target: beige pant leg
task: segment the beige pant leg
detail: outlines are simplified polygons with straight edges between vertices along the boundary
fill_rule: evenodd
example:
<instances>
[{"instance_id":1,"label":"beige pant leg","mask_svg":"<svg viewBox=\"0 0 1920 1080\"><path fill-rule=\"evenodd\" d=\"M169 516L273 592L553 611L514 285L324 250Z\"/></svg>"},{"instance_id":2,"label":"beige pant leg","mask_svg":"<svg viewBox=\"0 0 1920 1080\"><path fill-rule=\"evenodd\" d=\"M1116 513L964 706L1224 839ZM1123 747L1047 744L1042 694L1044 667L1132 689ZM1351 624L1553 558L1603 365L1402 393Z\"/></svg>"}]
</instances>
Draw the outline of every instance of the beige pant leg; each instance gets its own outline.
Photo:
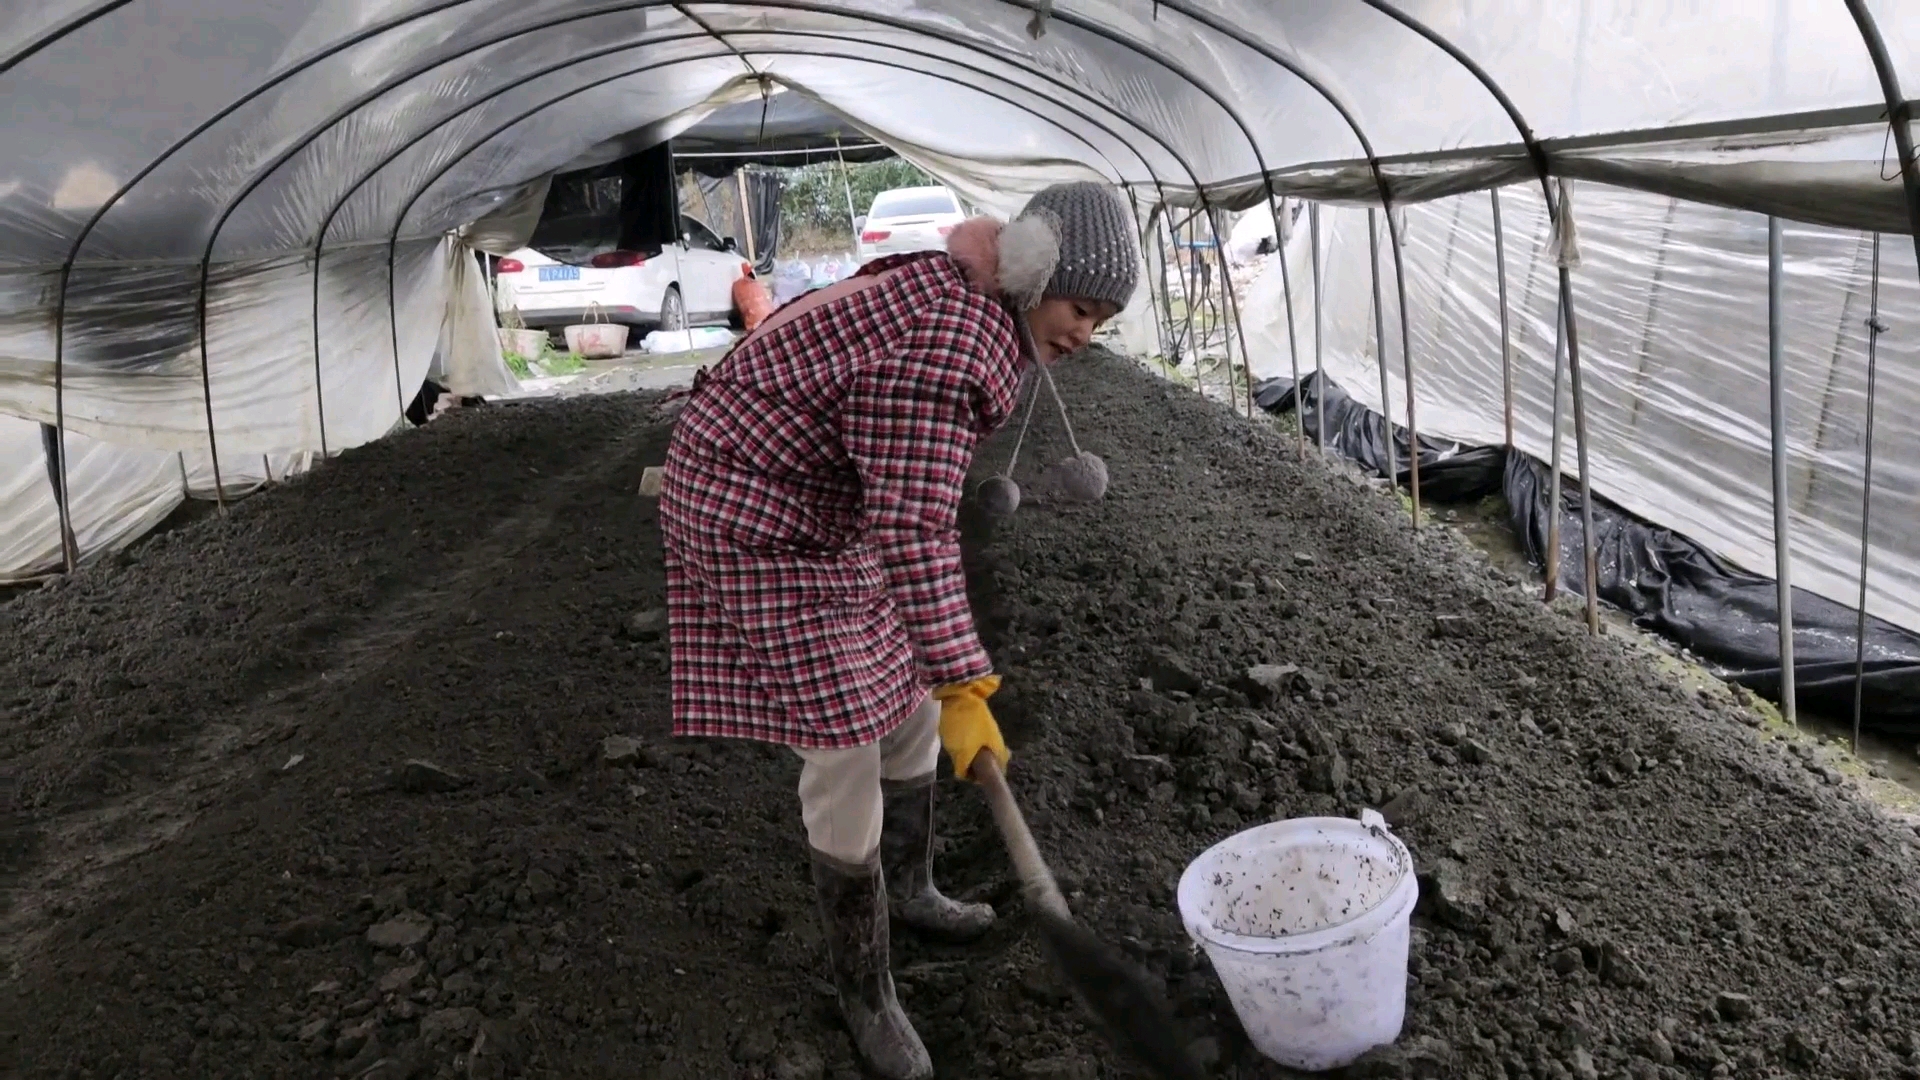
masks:
<instances>
[{"instance_id":1,"label":"beige pant leg","mask_svg":"<svg viewBox=\"0 0 1920 1080\"><path fill-rule=\"evenodd\" d=\"M801 811L811 847L846 864L864 864L879 847L883 807L880 787L881 751L878 743L840 750L796 750L803 763L799 785Z\"/></svg>"},{"instance_id":2,"label":"beige pant leg","mask_svg":"<svg viewBox=\"0 0 1920 1080\"><path fill-rule=\"evenodd\" d=\"M930 698L901 725L877 743L839 750L794 750L803 762L799 785L801 811L811 847L844 863L859 864L869 860L879 846L883 820L882 778L893 780L913 779L935 771L940 745L938 736L939 704Z\"/></svg>"},{"instance_id":3,"label":"beige pant leg","mask_svg":"<svg viewBox=\"0 0 1920 1080\"><path fill-rule=\"evenodd\" d=\"M940 703L929 696L896 730L881 740L881 778L890 781L910 780L929 775L936 770L941 746L939 735Z\"/></svg>"}]
</instances>

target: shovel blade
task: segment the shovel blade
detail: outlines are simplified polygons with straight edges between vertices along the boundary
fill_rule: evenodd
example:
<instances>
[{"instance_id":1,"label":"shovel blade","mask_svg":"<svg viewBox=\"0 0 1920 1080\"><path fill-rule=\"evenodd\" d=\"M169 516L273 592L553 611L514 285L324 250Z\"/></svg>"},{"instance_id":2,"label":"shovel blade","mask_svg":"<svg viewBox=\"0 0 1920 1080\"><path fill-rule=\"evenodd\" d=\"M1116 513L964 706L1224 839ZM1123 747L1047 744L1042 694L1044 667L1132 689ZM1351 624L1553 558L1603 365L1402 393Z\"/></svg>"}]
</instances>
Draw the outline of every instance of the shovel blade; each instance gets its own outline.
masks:
<instances>
[{"instance_id":1,"label":"shovel blade","mask_svg":"<svg viewBox=\"0 0 1920 1080\"><path fill-rule=\"evenodd\" d=\"M1120 952L1072 920L1044 910L1034 912L1046 950L1074 994L1115 1048L1148 1070L1156 1080L1204 1080L1205 1074L1188 1050L1158 981Z\"/></svg>"}]
</instances>

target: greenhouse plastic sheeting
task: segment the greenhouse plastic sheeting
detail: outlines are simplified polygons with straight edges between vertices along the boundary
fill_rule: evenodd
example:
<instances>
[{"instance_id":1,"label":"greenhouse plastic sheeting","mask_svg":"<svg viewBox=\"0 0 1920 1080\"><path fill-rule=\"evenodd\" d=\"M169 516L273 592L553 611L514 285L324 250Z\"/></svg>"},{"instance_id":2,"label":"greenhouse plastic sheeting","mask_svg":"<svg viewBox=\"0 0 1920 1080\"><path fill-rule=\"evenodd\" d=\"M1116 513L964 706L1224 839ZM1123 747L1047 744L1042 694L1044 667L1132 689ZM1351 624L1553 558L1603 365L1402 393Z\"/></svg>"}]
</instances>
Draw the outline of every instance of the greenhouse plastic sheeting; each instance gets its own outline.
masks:
<instances>
[{"instance_id":1,"label":"greenhouse plastic sheeting","mask_svg":"<svg viewBox=\"0 0 1920 1080\"><path fill-rule=\"evenodd\" d=\"M1594 499L1597 597L1631 616L1639 628L1666 636L1714 666L1718 673L1777 701L1781 695L1778 591L1775 581L1728 566L1690 539L1630 515L1607 499ZM1860 683L1863 727L1889 734L1920 735L1920 636L1877 619L1867 621L1863 668L1856 667L1857 609L1794 589L1796 702L1831 717L1851 714L1857 671L1865 673ZM1421 494L1447 503L1502 496L1509 507L1509 521L1535 568L1545 567L1552 470L1527 454L1496 445L1473 446L1425 435L1418 439ZM1385 418L1318 374L1303 378L1297 404L1291 379L1271 379L1256 386L1254 400L1263 409L1280 414L1296 411L1310 437L1318 438L1324 421L1325 447L1385 476L1389 468ZM1580 505L1576 482L1563 475L1559 516L1559 584L1566 596L1584 592ZM1405 426L1392 424L1392 472L1398 484L1412 483L1408 457L1413 441Z\"/></svg>"},{"instance_id":2,"label":"greenhouse plastic sheeting","mask_svg":"<svg viewBox=\"0 0 1920 1080\"><path fill-rule=\"evenodd\" d=\"M787 87L1003 215L1055 180L1092 177L1125 184L1144 217L1161 205L1254 208L1272 192L1370 202L1383 179L1396 201L1440 200L1413 215L1412 255L1428 259L1446 198L1528 178L1520 127L1473 71L1414 25L1453 45L1507 93L1555 172L1658 195L1617 195L1643 209L1684 197L1683 224L1712 203L1838 228L1905 229L1900 182L1887 167L1884 93L1852 17L1835 0L1690 0L1689 4L1548 0L810 0L678 4L658 0L331 0L261 5L222 0L47 0L0 9L0 82L8 156L0 166L0 414L64 425L68 435L134 449L247 456L334 451L388 432L429 364L451 300L455 229L490 251L513 237L542 178L619 157L687 130L717 108ZM1729 381L1724 397L1677 373L1649 387L1626 421L1601 409L1596 482L1685 516L1678 524L1740 562L1759 558L1752 389L1764 368L1752 347L1751 238L1709 231L1695 242L1702 268L1721 260L1730 292L1660 301L1659 372L1696 311L1737 298L1730 340L1686 341ZM1846 451L1822 422L1798 416L1806 533L1795 541L1816 592L1835 589ZM1599 382L1608 356L1636 365L1646 279L1589 273ZM1920 4L1869 0L1896 77L1920 86ZM1492 286L1430 269L1414 275L1426 355L1443 355L1430 305ZM1687 485L1665 459L1704 415L1722 482ZM1796 283L1832 300L1832 253L1806 250L1814 231L1795 229ZM1485 356L1431 376L1454 380L1462 414L1485 422ZM1817 375L1812 311L1796 329L1796 378ZM1647 235L1601 239L1604 205L1583 236L1625 259ZM1887 552L1889 590L1911 582L1912 555L1894 544ZM1130 312L1126 340L1154 338L1150 307ZM1881 598L1889 617L1912 622L1914 601ZM1847 380L1795 400L1845 400ZM1541 295L1534 281L1523 320L1538 329ZM1889 281L1914 267L1890 258Z\"/></svg>"},{"instance_id":3,"label":"greenhouse plastic sheeting","mask_svg":"<svg viewBox=\"0 0 1920 1080\"><path fill-rule=\"evenodd\" d=\"M310 249L343 197L328 244L460 227L485 209L486 196L560 168L599 141L683 114L742 78L802 87L865 130L940 156L1032 173L1067 165L1174 192L1366 158L1353 128L1304 75L1341 102L1377 153L1403 171L1427 158L1438 171L1515 158L1516 128L1488 91L1448 54L1362 0L1053 3L1043 38L1030 38L1031 5L990 0L908 4L893 0L674 5L638 0L418 0L375 7L337 1L273 8L233 5L223 33L219 7L179 2L67 3L40 4L0 25L0 55L23 54L4 75L12 145L59 149L13 156L0 200L0 259L18 265L59 265L92 212L108 207L81 250L82 259L198 258L212 236L216 258ZM1404 9L1458 45L1510 94L1535 133L1579 152L1647 163L1714 149L1742 131L1766 131L1774 143L1811 143L1843 111L1868 124L1885 102L1851 18L1828 0L1701 0L1687 5L1507 0L1406 0ZM1886 2L1874 5L1897 70L1911 82L1920 70L1920 11ZM1691 138L1651 142L1648 134L1701 124L1721 126ZM403 206L427 184L433 189L398 223Z\"/></svg>"},{"instance_id":4,"label":"greenhouse plastic sheeting","mask_svg":"<svg viewBox=\"0 0 1920 1080\"><path fill-rule=\"evenodd\" d=\"M1594 487L1631 512L1693 538L1739 567L1765 575L1774 572L1767 318L1767 222L1762 216L1582 183L1573 189L1580 264L1573 274ZM1857 603L1871 236L1810 226L1787 226L1784 247L1785 345L1793 582L1838 603ZM1419 430L1475 443L1506 441L1492 198L1483 193L1406 208L1404 236ZM1920 516L1920 428L1899 421L1920 412L1920 287L1911 244L1889 237L1882 247L1879 362L1870 612L1904 627L1920 630L1920 538L1909 525ZM1557 270L1546 243L1550 230L1537 187L1501 190L1513 352L1515 443L1532 456L1551 461ZM1368 407L1381 408L1365 211L1322 209L1326 370ZM1256 376L1291 375L1281 275L1270 269L1252 283L1246 307ZM1405 383L1392 257L1383 222L1380 233L1390 417L1405 423ZM1307 370L1314 354L1310 229L1298 229L1289 245L1296 338ZM1570 395L1563 377L1563 469L1575 472Z\"/></svg>"},{"instance_id":5,"label":"greenhouse plastic sheeting","mask_svg":"<svg viewBox=\"0 0 1920 1080\"><path fill-rule=\"evenodd\" d=\"M69 319L63 377L65 429L117 444L179 450L207 448L209 411L220 448L253 453L358 445L390 430L430 362L448 301L447 275L454 258L472 258L458 242L448 239L402 243L395 252L400 363L396 366L387 293L388 249L369 245L324 253L317 287L323 318L317 363L314 348L315 281L312 258L288 256L215 264L209 283L204 367L197 326L198 267L184 264L94 265L76 267L68 291ZM47 423L59 422L53 366L13 360L53 354L53 314L46 302L57 290L57 270L0 277L1 301L19 314L0 333L0 412Z\"/></svg>"},{"instance_id":6,"label":"greenhouse plastic sheeting","mask_svg":"<svg viewBox=\"0 0 1920 1080\"><path fill-rule=\"evenodd\" d=\"M450 392L462 397L499 397L517 394L521 386L505 363L491 297L480 263L471 253L462 249L453 261L447 288L449 296L440 342L436 352L437 362L429 374L437 377Z\"/></svg>"},{"instance_id":7,"label":"greenhouse plastic sheeting","mask_svg":"<svg viewBox=\"0 0 1920 1080\"><path fill-rule=\"evenodd\" d=\"M457 231L460 239L469 246L492 255L506 256L525 246L533 235L544 207L551 180L551 176L541 176L502 198L495 207L482 217Z\"/></svg>"},{"instance_id":8,"label":"greenhouse plastic sheeting","mask_svg":"<svg viewBox=\"0 0 1920 1080\"><path fill-rule=\"evenodd\" d=\"M86 553L112 549L122 541L140 536L168 515L185 497L176 453L152 450L125 452L75 435L67 438L68 488L74 505L73 526L78 545ZM27 580L61 568L63 561L58 510L40 423L0 416L0 585Z\"/></svg>"},{"instance_id":9,"label":"greenhouse plastic sheeting","mask_svg":"<svg viewBox=\"0 0 1920 1080\"><path fill-rule=\"evenodd\" d=\"M87 556L116 550L146 534L188 498L215 499L212 460L203 452L179 452L115 446L70 433L66 438L67 480L76 545ZM42 424L0 416L0 585L27 581L59 570L64 565L57 503L50 478ZM224 497L239 497L270 481L287 479L311 467L313 455L303 453L240 457L223 453L221 476Z\"/></svg>"}]
</instances>

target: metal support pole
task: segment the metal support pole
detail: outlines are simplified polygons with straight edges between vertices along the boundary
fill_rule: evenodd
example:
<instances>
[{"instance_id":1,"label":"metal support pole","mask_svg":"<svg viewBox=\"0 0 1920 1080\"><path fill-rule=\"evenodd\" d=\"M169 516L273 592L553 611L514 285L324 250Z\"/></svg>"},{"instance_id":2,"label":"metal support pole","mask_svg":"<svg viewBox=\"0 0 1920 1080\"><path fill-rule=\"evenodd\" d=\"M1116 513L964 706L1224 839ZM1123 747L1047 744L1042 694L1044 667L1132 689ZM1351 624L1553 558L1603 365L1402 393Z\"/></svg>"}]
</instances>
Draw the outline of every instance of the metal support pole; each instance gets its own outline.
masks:
<instances>
[{"instance_id":1,"label":"metal support pole","mask_svg":"<svg viewBox=\"0 0 1920 1080\"><path fill-rule=\"evenodd\" d=\"M1225 314L1233 322L1233 336L1237 337L1241 353L1244 382L1243 391L1247 418L1251 420L1254 414L1253 381L1250 352L1246 341L1242 316L1234 290L1224 244L1220 234L1217 215L1210 212L1208 218L1214 243L1215 259L1220 268L1220 284L1225 300ZM1231 349L1228 348L1227 372L1230 383L1232 378Z\"/></svg>"},{"instance_id":2,"label":"metal support pole","mask_svg":"<svg viewBox=\"0 0 1920 1080\"><path fill-rule=\"evenodd\" d=\"M197 314L201 371L210 458L214 477L217 512L224 518L227 511L224 496L224 486L218 452L213 409L211 402L209 324L209 265L203 257L200 267L200 286L197 301Z\"/></svg>"},{"instance_id":3,"label":"metal support pole","mask_svg":"<svg viewBox=\"0 0 1920 1080\"><path fill-rule=\"evenodd\" d=\"M1290 277L1289 256L1284 238L1286 230L1282 218L1284 203L1273 211L1276 229L1275 246L1281 272L1288 335L1289 353L1293 381L1297 444L1298 452L1303 461L1307 456L1303 393L1298 354L1293 295Z\"/></svg>"},{"instance_id":4,"label":"metal support pole","mask_svg":"<svg viewBox=\"0 0 1920 1080\"><path fill-rule=\"evenodd\" d=\"M387 257L389 307L393 371L399 415L395 425L406 423L407 403L402 382L397 303L397 273L396 262L397 238L400 222L396 220L395 235L389 238Z\"/></svg>"},{"instance_id":5,"label":"metal support pole","mask_svg":"<svg viewBox=\"0 0 1920 1080\"><path fill-rule=\"evenodd\" d=\"M322 459L330 457L326 431L320 336L321 325L320 303L322 239L316 243L314 255L312 316L313 320L314 375L315 381L316 407ZM496 292L494 301L497 322L498 297Z\"/></svg>"},{"instance_id":6,"label":"metal support pole","mask_svg":"<svg viewBox=\"0 0 1920 1080\"><path fill-rule=\"evenodd\" d=\"M1162 214L1154 227L1155 252L1160 267L1160 292L1165 311L1171 346L1167 360L1176 373L1186 350L1186 327L1175 319L1171 274L1177 270L1177 259L1170 268L1168 244L1169 229L1161 226L1169 226L1170 214Z\"/></svg>"},{"instance_id":7,"label":"metal support pole","mask_svg":"<svg viewBox=\"0 0 1920 1080\"><path fill-rule=\"evenodd\" d=\"M1372 302L1375 333L1376 355L1380 379L1383 446L1386 457L1386 474L1390 483L1397 485L1397 466L1390 407L1391 402L1385 340L1383 297L1378 252L1378 208L1368 207L1368 226L1372 288Z\"/></svg>"},{"instance_id":8,"label":"metal support pole","mask_svg":"<svg viewBox=\"0 0 1920 1080\"><path fill-rule=\"evenodd\" d=\"M1877 340L1886 328L1879 320L1879 297L1881 236L1876 232L1873 237L1872 271L1867 336L1866 414L1864 434L1860 568L1856 637L1855 680L1852 725L1853 753L1859 754L1863 711L1871 508L1873 471L1873 447L1875 412L1877 396Z\"/></svg>"},{"instance_id":9,"label":"metal support pole","mask_svg":"<svg viewBox=\"0 0 1920 1080\"><path fill-rule=\"evenodd\" d=\"M1573 299L1571 272L1571 252L1573 225L1570 182L1563 178L1559 183L1559 199L1549 198L1549 208L1555 222L1554 236L1561 247L1556 253L1561 317L1563 321L1577 456L1580 472L1582 545L1586 621L1590 633L1597 636L1601 631L1598 613L1597 563L1592 516L1591 472L1577 319Z\"/></svg>"},{"instance_id":10,"label":"metal support pole","mask_svg":"<svg viewBox=\"0 0 1920 1080\"><path fill-rule=\"evenodd\" d=\"M1233 329L1227 325L1229 310L1224 299L1219 306L1218 314L1222 337L1223 365L1227 402L1231 411L1239 411L1240 401L1233 374ZM1204 274L1211 279L1208 257L1202 254L1199 246L1198 219L1196 215L1192 225L1192 238L1189 258L1196 276ZM1200 192L1201 212L1209 227L1209 237L1217 242L1218 235L1217 222L1205 194ZM1223 292L1227 289L1228 283L1223 279L1220 283ZM1213 292L1209 281L1208 293Z\"/></svg>"},{"instance_id":11,"label":"metal support pole","mask_svg":"<svg viewBox=\"0 0 1920 1080\"><path fill-rule=\"evenodd\" d=\"M1499 190L1496 186L1491 191L1499 312L1505 445L1510 451L1514 445L1513 356L1503 222Z\"/></svg>"},{"instance_id":12,"label":"metal support pole","mask_svg":"<svg viewBox=\"0 0 1920 1080\"><path fill-rule=\"evenodd\" d=\"M1560 266L1559 275L1566 330L1569 382L1574 418L1576 453L1580 474L1582 544L1586 622L1590 633L1597 636L1600 632L1597 592L1597 564L1592 513L1591 472L1587 429L1576 320L1572 299L1571 275L1568 267Z\"/></svg>"},{"instance_id":13,"label":"metal support pole","mask_svg":"<svg viewBox=\"0 0 1920 1080\"><path fill-rule=\"evenodd\" d=\"M1790 511L1788 496L1788 474L1789 454L1786 419L1783 272L1783 233L1781 219L1768 217L1768 260L1769 398L1771 437L1773 510L1781 675L1781 704L1788 722L1797 728L1797 714L1791 582Z\"/></svg>"},{"instance_id":14,"label":"metal support pole","mask_svg":"<svg viewBox=\"0 0 1920 1080\"><path fill-rule=\"evenodd\" d=\"M1324 364L1324 306L1323 302L1324 280L1321 255L1320 203L1314 202L1309 205L1310 240L1312 247L1311 269L1313 280L1313 295L1314 353L1316 376L1319 383L1316 411L1316 442L1322 453L1326 452L1325 406L1328 382Z\"/></svg>"},{"instance_id":15,"label":"metal support pole","mask_svg":"<svg viewBox=\"0 0 1920 1080\"><path fill-rule=\"evenodd\" d=\"M850 171L839 138L836 134L834 138L836 154L842 171L843 187L849 216L849 224L854 233L855 242L858 243L861 230L855 224L857 216L851 188Z\"/></svg>"},{"instance_id":16,"label":"metal support pole","mask_svg":"<svg viewBox=\"0 0 1920 1080\"><path fill-rule=\"evenodd\" d=\"M1159 285L1160 300L1164 307L1167 331L1171 345L1166 358L1171 370L1177 374L1186 346L1186 327L1175 321L1169 273L1166 232L1156 223L1153 233L1155 250L1160 268ZM1160 223L1166 222L1169 215L1160 214Z\"/></svg>"},{"instance_id":17,"label":"metal support pole","mask_svg":"<svg viewBox=\"0 0 1920 1080\"><path fill-rule=\"evenodd\" d=\"M1555 348L1552 378L1552 396L1549 487L1545 573L1544 602L1551 603L1558 595L1560 571L1563 446L1563 389L1567 355L1565 311L1556 299L1555 314Z\"/></svg>"},{"instance_id":18,"label":"metal support pole","mask_svg":"<svg viewBox=\"0 0 1920 1080\"><path fill-rule=\"evenodd\" d=\"M747 182L747 169L743 167L735 170L740 211L739 216L744 234L743 240L749 262L757 264L757 247L754 234L754 224L749 199L749 186Z\"/></svg>"},{"instance_id":19,"label":"metal support pole","mask_svg":"<svg viewBox=\"0 0 1920 1080\"><path fill-rule=\"evenodd\" d=\"M1405 382L1407 427L1409 435L1409 457L1412 527L1417 532L1420 526L1421 503L1418 432L1408 298L1406 285L1404 247L1400 228L1390 208L1383 211L1388 225L1389 241L1393 252L1402 346L1403 377Z\"/></svg>"},{"instance_id":20,"label":"metal support pole","mask_svg":"<svg viewBox=\"0 0 1920 1080\"><path fill-rule=\"evenodd\" d=\"M1142 248L1152 285L1151 299L1156 309L1156 317L1162 325L1162 339L1161 362L1169 368L1169 376L1177 366L1176 356L1179 346L1177 332L1172 320L1172 303L1169 283L1166 278L1164 239L1160 224L1164 207L1151 211L1147 225L1151 240L1143 236Z\"/></svg>"},{"instance_id":21,"label":"metal support pole","mask_svg":"<svg viewBox=\"0 0 1920 1080\"><path fill-rule=\"evenodd\" d=\"M1143 266L1150 271L1150 266L1146 266L1146 254L1145 233L1151 226L1152 214L1142 219L1138 194L1129 186L1125 188L1137 224L1142 224L1139 240ZM1163 357L1167 350L1166 330L1161 320L1159 306L1152 302L1148 305L1154 316L1155 328L1160 352Z\"/></svg>"},{"instance_id":22,"label":"metal support pole","mask_svg":"<svg viewBox=\"0 0 1920 1080\"><path fill-rule=\"evenodd\" d=\"M1173 261L1173 268L1182 280L1185 312L1182 324L1181 338L1184 349L1191 350L1195 366L1195 388L1204 395L1202 362L1206 344L1206 334L1200 320L1200 303L1198 283L1190 248L1186 267L1182 268L1180 261L1181 242L1180 230L1183 226L1175 223L1169 214L1167 221L1168 231L1168 250Z\"/></svg>"},{"instance_id":23,"label":"metal support pole","mask_svg":"<svg viewBox=\"0 0 1920 1080\"><path fill-rule=\"evenodd\" d=\"M54 425L40 424L43 454L46 460L46 470L49 484L55 499L64 571L70 575L77 569L78 549L69 514L63 415L57 407L57 419L61 422Z\"/></svg>"},{"instance_id":24,"label":"metal support pole","mask_svg":"<svg viewBox=\"0 0 1920 1080\"><path fill-rule=\"evenodd\" d=\"M69 509L66 460L64 392L64 312L67 289L66 275L71 273L71 258L63 271L63 278L55 321L55 354L54 377L56 423L56 453L54 485L62 540L63 564L67 573L72 574L77 568Z\"/></svg>"}]
</instances>

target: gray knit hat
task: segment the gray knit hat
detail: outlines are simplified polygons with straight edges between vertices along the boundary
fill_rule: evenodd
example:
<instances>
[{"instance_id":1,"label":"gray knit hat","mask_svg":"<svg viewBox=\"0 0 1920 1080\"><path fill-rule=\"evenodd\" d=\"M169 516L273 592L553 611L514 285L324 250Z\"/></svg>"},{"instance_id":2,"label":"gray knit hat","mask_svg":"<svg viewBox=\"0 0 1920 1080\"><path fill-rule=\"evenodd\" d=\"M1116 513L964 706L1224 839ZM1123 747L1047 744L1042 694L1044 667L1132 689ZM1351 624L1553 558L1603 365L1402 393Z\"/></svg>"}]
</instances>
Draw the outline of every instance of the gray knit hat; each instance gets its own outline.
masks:
<instances>
[{"instance_id":1,"label":"gray knit hat","mask_svg":"<svg viewBox=\"0 0 1920 1080\"><path fill-rule=\"evenodd\" d=\"M1007 282L1045 282L1039 290L1013 289L1029 310L1045 295L1107 301L1123 309L1132 297L1138 280L1140 257L1133 216L1112 189L1094 182L1075 182L1055 185L1035 194L1002 238L1002 262ZM1050 237L1042 238L1034 227L1044 222Z\"/></svg>"}]
</instances>

